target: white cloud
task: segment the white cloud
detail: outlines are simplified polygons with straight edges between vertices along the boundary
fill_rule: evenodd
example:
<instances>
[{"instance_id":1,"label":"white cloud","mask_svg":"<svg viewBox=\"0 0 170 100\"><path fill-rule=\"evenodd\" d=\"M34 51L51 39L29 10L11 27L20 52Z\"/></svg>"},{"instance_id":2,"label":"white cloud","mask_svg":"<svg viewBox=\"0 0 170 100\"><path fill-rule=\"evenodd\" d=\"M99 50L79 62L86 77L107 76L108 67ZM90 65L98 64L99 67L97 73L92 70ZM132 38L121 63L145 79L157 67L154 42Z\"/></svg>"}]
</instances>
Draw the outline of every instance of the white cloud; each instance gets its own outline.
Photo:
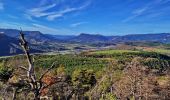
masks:
<instances>
[{"instance_id":1,"label":"white cloud","mask_svg":"<svg viewBox=\"0 0 170 100\"><path fill-rule=\"evenodd\" d=\"M54 14L48 15L47 18L49 20L53 20L57 18L61 17L68 13L81 10L84 9L90 5L91 1L89 1L87 2L81 6L76 8L67 8L58 12L54 12Z\"/></svg>"},{"instance_id":2,"label":"white cloud","mask_svg":"<svg viewBox=\"0 0 170 100\"><path fill-rule=\"evenodd\" d=\"M50 21L60 17L62 17L66 14L72 12L81 10L85 8L90 5L90 1L87 2L82 5L83 6L77 7L68 7L62 10L58 11L47 11L49 10L56 7L56 5L58 4L54 3L50 5L40 7L31 9L32 10L28 10L26 13L31 17L38 17L36 18L42 17L46 17L46 19Z\"/></svg>"},{"instance_id":3,"label":"white cloud","mask_svg":"<svg viewBox=\"0 0 170 100\"><path fill-rule=\"evenodd\" d=\"M56 5L57 4L52 4L50 5L37 8L33 8L33 9L27 11L28 14L35 17L41 17L46 16L54 13L52 12L44 12L50 9L55 7Z\"/></svg>"},{"instance_id":4,"label":"white cloud","mask_svg":"<svg viewBox=\"0 0 170 100\"><path fill-rule=\"evenodd\" d=\"M89 23L87 22L76 22L78 23L74 23L69 26L71 27L76 27L86 23Z\"/></svg>"},{"instance_id":5,"label":"white cloud","mask_svg":"<svg viewBox=\"0 0 170 100\"><path fill-rule=\"evenodd\" d=\"M35 24L30 24L30 25L22 23L12 22L7 22L9 23L5 22L2 22L0 25L1 28L6 28L15 29L19 29L20 27L24 30L36 31L40 31L44 33L57 33L60 31L56 29L55 28L51 28L43 25L37 24L33 23Z\"/></svg>"},{"instance_id":6,"label":"white cloud","mask_svg":"<svg viewBox=\"0 0 170 100\"><path fill-rule=\"evenodd\" d=\"M33 18L30 16L26 14L24 14L24 17L29 20L32 21L33 21Z\"/></svg>"},{"instance_id":7,"label":"white cloud","mask_svg":"<svg viewBox=\"0 0 170 100\"><path fill-rule=\"evenodd\" d=\"M40 30L43 32L50 33L58 33L60 31L58 29L49 27L47 26L42 25L38 24L34 24L36 23L32 24L35 29Z\"/></svg>"},{"instance_id":8,"label":"white cloud","mask_svg":"<svg viewBox=\"0 0 170 100\"><path fill-rule=\"evenodd\" d=\"M156 6L161 4L162 2L163 4L163 0L156 0L154 1L149 3L140 8L138 8L132 11L132 15L123 20L122 22L127 22L136 18L146 13L147 12L149 12L153 10L153 8L157 7ZM158 15L154 13L153 13L151 14Z\"/></svg>"},{"instance_id":9,"label":"white cloud","mask_svg":"<svg viewBox=\"0 0 170 100\"><path fill-rule=\"evenodd\" d=\"M20 30L20 26L22 29L22 30L27 31L39 31L45 34L61 34L59 35L63 34L67 34L67 35L71 33L75 33L73 31L68 29L62 28L58 29L60 28L54 28L39 24L35 23L31 24L22 23L12 22L3 22L0 24L0 28L12 29L16 29Z\"/></svg>"},{"instance_id":10,"label":"white cloud","mask_svg":"<svg viewBox=\"0 0 170 100\"><path fill-rule=\"evenodd\" d=\"M140 15L145 12L145 11L149 9L149 8L150 7L146 6L145 7L138 9L132 12L133 14Z\"/></svg>"},{"instance_id":11,"label":"white cloud","mask_svg":"<svg viewBox=\"0 0 170 100\"><path fill-rule=\"evenodd\" d=\"M33 19L30 15L26 14L24 14L23 17L28 20L35 23L35 22L39 22L37 20Z\"/></svg>"},{"instance_id":12,"label":"white cloud","mask_svg":"<svg viewBox=\"0 0 170 100\"><path fill-rule=\"evenodd\" d=\"M58 12L53 12L53 14L47 16L48 21L49 20L53 20L60 17L64 16L64 14L72 12L78 10L77 8L67 8L63 10Z\"/></svg>"},{"instance_id":13,"label":"white cloud","mask_svg":"<svg viewBox=\"0 0 170 100\"><path fill-rule=\"evenodd\" d=\"M32 28L27 25L23 23L11 22L2 22L0 25L1 28L14 29L20 29L20 27L25 30L26 29L30 29Z\"/></svg>"},{"instance_id":14,"label":"white cloud","mask_svg":"<svg viewBox=\"0 0 170 100\"><path fill-rule=\"evenodd\" d=\"M57 18L62 17L63 17L63 14L61 13L56 14L47 16L47 20L51 21Z\"/></svg>"},{"instance_id":15,"label":"white cloud","mask_svg":"<svg viewBox=\"0 0 170 100\"><path fill-rule=\"evenodd\" d=\"M127 22L137 17L142 15L143 14L148 10L151 8L147 5L148 6L144 6L143 8L136 9L133 11L132 12L133 15L123 20L123 22Z\"/></svg>"},{"instance_id":16,"label":"white cloud","mask_svg":"<svg viewBox=\"0 0 170 100\"><path fill-rule=\"evenodd\" d=\"M50 5L37 8L34 8L29 11L31 12L42 12L50 9L56 6L56 4L52 4Z\"/></svg>"},{"instance_id":17,"label":"white cloud","mask_svg":"<svg viewBox=\"0 0 170 100\"><path fill-rule=\"evenodd\" d=\"M63 34L67 34L74 33L73 31L68 29L62 28L54 28L43 25L37 24L38 23L33 23L31 28L29 29L31 30L35 30L40 31L47 34L61 34L59 35Z\"/></svg>"},{"instance_id":18,"label":"white cloud","mask_svg":"<svg viewBox=\"0 0 170 100\"><path fill-rule=\"evenodd\" d=\"M3 10L4 9L4 5L1 1L0 3L0 10Z\"/></svg>"},{"instance_id":19,"label":"white cloud","mask_svg":"<svg viewBox=\"0 0 170 100\"><path fill-rule=\"evenodd\" d=\"M18 17L13 15L8 15L8 17L14 19L18 19Z\"/></svg>"}]
</instances>

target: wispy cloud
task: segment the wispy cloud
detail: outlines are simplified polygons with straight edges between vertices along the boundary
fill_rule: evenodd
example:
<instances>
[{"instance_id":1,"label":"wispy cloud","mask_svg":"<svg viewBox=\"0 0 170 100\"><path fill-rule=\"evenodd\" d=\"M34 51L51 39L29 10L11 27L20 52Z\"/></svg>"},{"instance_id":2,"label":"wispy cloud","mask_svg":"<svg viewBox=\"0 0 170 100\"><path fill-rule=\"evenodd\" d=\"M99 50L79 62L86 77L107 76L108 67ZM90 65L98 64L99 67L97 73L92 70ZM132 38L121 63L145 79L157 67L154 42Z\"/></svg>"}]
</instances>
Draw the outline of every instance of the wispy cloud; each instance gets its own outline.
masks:
<instances>
[{"instance_id":1,"label":"wispy cloud","mask_svg":"<svg viewBox=\"0 0 170 100\"><path fill-rule=\"evenodd\" d=\"M127 22L136 18L143 15L147 12L149 12L158 5L165 2L166 1L160 0L154 0L153 2L149 2L149 3L144 5L143 7L139 8L136 9L132 11L132 15L124 19L122 22ZM152 14L156 15L160 15L158 14L152 13Z\"/></svg>"},{"instance_id":2,"label":"wispy cloud","mask_svg":"<svg viewBox=\"0 0 170 100\"><path fill-rule=\"evenodd\" d=\"M0 10L3 10L4 9L4 5L1 1L0 3Z\"/></svg>"},{"instance_id":3,"label":"wispy cloud","mask_svg":"<svg viewBox=\"0 0 170 100\"><path fill-rule=\"evenodd\" d=\"M28 20L35 23L35 22L39 22L37 20L33 19L30 15L26 14L24 14L23 17Z\"/></svg>"},{"instance_id":4,"label":"wispy cloud","mask_svg":"<svg viewBox=\"0 0 170 100\"><path fill-rule=\"evenodd\" d=\"M39 17L46 16L54 13L52 12L44 12L56 6L56 4L52 4L50 5L44 6L42 7L34 8L30 10L27 11L28 14L35 17Z\"/></svg>"},{"instance_id":5,"label":"wispy cloud","mask_svg":"<svg viewBox=\"0 0 170 100\"><path fill-rule=\"evenodd\" d=\"M13 15L8 15L8 17L14 19L18 19L18 17Z\"/></svg>"},{"instance_id":6,"label":"wispy cloud","mask_svg":"<svg viewBox=\"0 0 170 100\"><path fill-rule=\"evenodd\" d=\"M67 8L63 10L58 12L53 12L53 14L48 15L47 18L49 20L54 20L56 18L62 17L64 14L78 10L77 8Z\"/></svg>"},{"instance_id":7,"label":"wispy cloud","mask_svg":"<svg viewBox=\"0 0 170 100\"><path fill-rule=\"evenodd\" d=\"M37 29L47 33L58 33L60 31L58 29L49 27L47 26L42 25L33 23L33 25L32 23L33 27L35 27Z\"/></svg>"},{"instance_id":8,"label":"wispy cloud","mask_svg":"<svg viewBox=\"0 0 170 100\"><path fill-rule=\"evenodd\" d=\"M34 24L33 22L32 27L31 29L43 32L43 33L52 34L61 34L59 35L64 34L74 33L72 30L64 28L53 28L48 26L35 23Z\"/></svg>"},{"instance_id":9,"label":"wispy cloud","mask_svg":"<svg viewBox=\"0 0 170 100\"><path fill-rule=\"evenodd\" d=\"M69 7L65 9L58 12L54 12L54 14L48 15L47 18L49 20L53 20L57 18L61 17L68 13L81 10L86 8L86 7L90 5L90 2L89 1L87 2L83 5L79 7L75 8L71 8Z\"/></svg>"},{"instance_id":10,"label":"wispy cloud","mask_svg":"<svg viewBox=\"0 0 170 100\"><path fill-rule=\"evenodd\" d=\"M36 18L42 17L46 17L47 20L51 21L57 18L62 17L66 14L69 13L76 11L79 11L84 9L88 6L90 5L90 0L86 2L81 6L79 7L68 7L62 10L58 11L49 11L47 10L53 9L57 6L56 5L54 2L53 4L41 7L35 8L32 9L27 11L27 14L31 17L38 17Z\"/></svg>"},{"instance_id":11,"label":"wispy cloud","mask_svg":"<svg viewBox=\"0 0 170 100\"><path fill-rule=\"evenodd\" d=\"M23 29L32 29L30 26L25 24L25 23L11 22L2 22L0 25L1 28L16 29L19 29L21 27ZM28 28L29 27L31 28Z\"/></svg>"},{"instance_id":12,"label":"wispy cloud","mask_svg":"<svg viewBox=\"0 0 170 100\"><path fill-rule=\"evenodd\" d=\"M0 28L15 29L19 29L20 27L24 30L26 30L39 31L45 34L61 34L59 35L64 34L74 33L74 32L68 29L64 29L60 28L61 29L55 28L54 28L44 25L35 23L29 24L22 23L12 22L3 22L0 24Z\"/></svg>"},{"instance_id":13,"label":"wispy cloud","mask_svg":"<svg viewBox=\"0 0 170 100\"><path fill-rule=\"evenodd\" d=\"M84 24L89 23L87 22L76 22L78 23L74 23L69 26L72 27L76 27L81 25Z\"/></svg>"},{"instance_id":14,"label":"wispy cloud","mask_svg":"<svg viewBox=\"0 0 170 100\"><path fill-rule=\"evenodd\" d=\"M145 7L137 9L132 12L132 16L129 17L123 20L123 22L127 22L139 16L140 16L146 12L144 11L146 11L151 8L149 6L145 6Z\"/></svg>"}]
</instances>

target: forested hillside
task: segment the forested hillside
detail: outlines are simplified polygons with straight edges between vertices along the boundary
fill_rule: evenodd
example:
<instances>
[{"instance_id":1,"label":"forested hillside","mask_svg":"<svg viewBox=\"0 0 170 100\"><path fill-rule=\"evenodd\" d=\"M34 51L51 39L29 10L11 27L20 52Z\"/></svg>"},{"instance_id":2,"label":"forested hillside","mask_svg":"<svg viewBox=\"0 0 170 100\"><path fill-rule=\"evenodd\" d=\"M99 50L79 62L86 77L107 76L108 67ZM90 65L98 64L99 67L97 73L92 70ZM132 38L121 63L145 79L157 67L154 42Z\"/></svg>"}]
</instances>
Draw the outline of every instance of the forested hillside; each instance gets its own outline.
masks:
<instances>
[{"instance_id":1,"label":"forested hillside","mask_svg":"<svg viewBox=\"0 0 170 100\"><path fill-rule=\"evenodd\" d=\"M89 99L96 100L101 99L105 100L132 99L143 99L141 100L152 99L150 100L157 99L164 100L168 99L170 94L169 89L170 82L169 78L169 71L170 57L162 54L150 52L146 52L123 50L122 51L116 50L106 51L86 52L79 55L35 55L34 57L35 63L34 61L35 66L36 76L40 77L43 72L47 70L52 63L57 61L57 65L55 65L54 69L50 71L43 77L43 82L50 85L45 90L41 91L41 97L47 96L50 98L60 98L60 100L73 99ZM19 66L27 66L26 58L23 56L17 56L15 57L4 58L0 59L1 65L0 77L2 82L1 85L1 93L1 97L3 97L3 91L7 84L21 84L21 79L25 76L21 76L26 72ZM14 90L18 88L17 98L23 98L28 99L34 98L32 93L30 90L29 94L25 94L27 86L24 88L17 85L16 87L11 87L5 95L9 97L13 94Z\"/></svg>"}]
</instances>

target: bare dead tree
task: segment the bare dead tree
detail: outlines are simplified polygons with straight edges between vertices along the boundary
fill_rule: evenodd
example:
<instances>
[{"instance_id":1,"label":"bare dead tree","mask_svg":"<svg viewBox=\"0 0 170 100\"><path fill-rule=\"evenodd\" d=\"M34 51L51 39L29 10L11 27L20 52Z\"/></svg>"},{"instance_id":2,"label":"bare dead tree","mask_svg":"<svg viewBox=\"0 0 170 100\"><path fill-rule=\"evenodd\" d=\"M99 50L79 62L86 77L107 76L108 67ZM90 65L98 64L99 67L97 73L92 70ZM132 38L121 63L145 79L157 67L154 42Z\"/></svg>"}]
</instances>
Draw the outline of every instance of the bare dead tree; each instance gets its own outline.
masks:
<instances>
[{"instance_id":1,"label":"bare dead tree","mask_svg":"<svg viewBox=\"0 0 170 100\"><path fill-rule=\"evenodd\" d=\"M34 73L34 65L31 58L29 51L28 42L25 40L23 32L21 30L20 35L20 41L21 39L20 44L21 45L24 51L27 58L27 59L29 66L27 73L28 78L29 77L33 77L31 78L35 81L35 76L34 77L31 76L36 75Z\"/></svg>"},{"instance_id":2,"label":"bare dead tree","mask_svg":"<svg viewBox=\"0 0 170 100\"><path fill-rule=\"evenodd\" d=\"M24 34L21 30L20 35L20 44L26 56L28 64L28 68L21 66L19 67L21 68L27 72L27 80L24 79L24 82L25 80L27 84L28 83L31 87L30 91L32 91L33 92L35 96L35 100L40 100L41 91L45 88L49 87L49 85L48 85L43 82L42 81L43 77L56 66L56 62L53 63L40 77L41 78L37 78L34 70L34 65L33 58L30 54L28 43L25 39ZM18 91L13 92L15 93L13 98L15 99L13 100L15 100L16 96L16 92Z\"/></svg>"},{"instance_id":3,"label":"bare dead tree","mask_svg":"<svg viewBox=\"0 0 170 100\"><path fill-rule=\"evenodd\" d=\"M155 75L150 72L152 71L148 69L147 66L143 66L140 62L141 58L134 58L131 63L130 62L124 70L123 69L123 74L124 74L122 78L118 81L114 83L115 89L115 93L118 98L123 99L128 99L133 98L135 100L151 100L156 95L153 91L155 88L157 82L156 81L156 75Z\"/></svg>"}]
</instances>

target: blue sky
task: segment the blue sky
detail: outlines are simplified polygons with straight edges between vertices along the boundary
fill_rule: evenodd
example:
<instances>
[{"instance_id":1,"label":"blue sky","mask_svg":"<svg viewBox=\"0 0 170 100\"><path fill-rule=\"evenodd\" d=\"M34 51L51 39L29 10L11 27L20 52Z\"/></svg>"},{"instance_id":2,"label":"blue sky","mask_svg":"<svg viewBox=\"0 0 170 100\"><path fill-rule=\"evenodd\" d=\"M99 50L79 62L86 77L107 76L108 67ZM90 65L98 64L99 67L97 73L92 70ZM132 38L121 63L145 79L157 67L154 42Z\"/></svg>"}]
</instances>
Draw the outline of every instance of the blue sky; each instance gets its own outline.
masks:
<instances>
[{"instance_id":1,"label":"blue sky","mask_svg":"<svg viewBox=\"0 0 170 100\"><path fill-rule=\"evenodd\" d=\"M76 35L80 33L102 34L105 35L117 35L132 34L151 33L170 32L170 0L0 0L0 28L7 28L20 29L20 26L24 30L36 30L40 31L44 33L54 34L67 35Z\"/></svg>"}]
</instances>

